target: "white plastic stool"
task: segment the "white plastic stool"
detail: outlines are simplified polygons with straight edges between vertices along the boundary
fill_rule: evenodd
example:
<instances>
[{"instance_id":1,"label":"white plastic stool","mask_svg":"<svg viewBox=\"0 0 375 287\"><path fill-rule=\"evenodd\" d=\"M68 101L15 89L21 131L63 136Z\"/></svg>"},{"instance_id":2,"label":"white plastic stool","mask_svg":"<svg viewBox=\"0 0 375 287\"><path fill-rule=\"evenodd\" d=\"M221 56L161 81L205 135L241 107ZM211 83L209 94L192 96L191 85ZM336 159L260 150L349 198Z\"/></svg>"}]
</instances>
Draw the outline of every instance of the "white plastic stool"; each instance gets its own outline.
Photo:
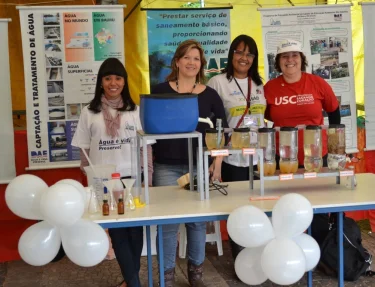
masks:
<instances>
[{"instance_id":1,"label":"white plastic stool","mask_svg":"<svg viewBox=\"0 0 375 287\"><path fill-rule=\"evenodd\" d=\"M149 226L151 227L150 230L151 236L150 234L151 240L151 254L153 255L157 255L156 242L157 226ZM147 246L146 231L146 227L143 227L144 238L143 239L143 247L141 256L147 256Z\"/></svg>"},{"instance_id":2,"label":"white plastic stool","mask_svg":"<svg viewBox=\"0 0 375 287\"><path fill-rule=\"evenodd\" d=\"M222 240L220 228L220 221L214 221L214 226L215 232L211 234L206 234L206 242L216 242L218 252L218 256L222 256L223 254ZM187 238L186 229L185 224L180 224L179 233L179 257L182 258L186 258Z\"/></svg>"}]
</instances>

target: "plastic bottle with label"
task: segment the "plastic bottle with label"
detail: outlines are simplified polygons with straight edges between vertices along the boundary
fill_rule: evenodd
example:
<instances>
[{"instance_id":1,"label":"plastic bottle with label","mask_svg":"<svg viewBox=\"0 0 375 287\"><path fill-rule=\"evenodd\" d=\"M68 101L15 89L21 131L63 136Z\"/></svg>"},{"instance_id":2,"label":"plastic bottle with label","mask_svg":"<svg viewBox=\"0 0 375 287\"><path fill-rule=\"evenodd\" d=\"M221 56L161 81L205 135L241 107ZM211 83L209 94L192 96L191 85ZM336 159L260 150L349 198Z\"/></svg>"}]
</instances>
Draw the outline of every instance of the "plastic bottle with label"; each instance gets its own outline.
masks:
<instances>
[{"instance_id":1,"label":"plastic bottle with label","mask_svg":"<svg viewBox=\"0 0 375 287\"><path fill-rule=\"evenodd\" d=\"M124 188L120 178L121 178L120 173L112 173L112 179L114 182L113 187L112 191L113 190L114 201L117 203L119 200L121 194L124 199Z\"/></svg>"}]
</instances>

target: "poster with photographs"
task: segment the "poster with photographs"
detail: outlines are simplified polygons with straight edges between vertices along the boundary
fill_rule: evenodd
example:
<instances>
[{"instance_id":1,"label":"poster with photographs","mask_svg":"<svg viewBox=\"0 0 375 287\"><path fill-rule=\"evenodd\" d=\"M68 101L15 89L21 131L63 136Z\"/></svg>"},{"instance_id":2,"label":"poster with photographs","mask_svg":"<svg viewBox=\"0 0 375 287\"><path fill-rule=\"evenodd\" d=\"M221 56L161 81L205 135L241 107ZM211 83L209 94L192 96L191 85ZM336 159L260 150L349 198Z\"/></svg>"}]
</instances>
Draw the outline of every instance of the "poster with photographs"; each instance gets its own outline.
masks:
<instances>
[{"instance_id":1,"label":"poster with photographs","mask_svg":"<svg viewBox=\"0 0 375 287\"><path fill-rule=\"evenodd\" d=\"M42 7L19 7L20 14L26 90L28 133L29 163L29 169L44 169L52 166L59 167L78 166L80 158L79 150L71 144L82 109L93 99L95 89L97 72L102 62L109 57L115 57L124 63L123 12L124 6L120 5L85 6L73 7L64 6Z\"/></svg>"},{"instance_id":2,"label":"poster with photographs","mask_svg":"<svg viewBox=\"0 0 375 287\"><path fill-rule=\"evenodd\" d=\"M307 59L308 63L306 72L311 73L320 77L329 83L338 99L340 104L341 122L346 125L346 147L349 154L357 151L356 106L355 99L354 76L351 34L351 23L350 4L347 5L334 5L294 7L271 9L264 8L260 9L262 20L263 43L266 55L265 60L265 72L266 80L277 78L280 74L275 68L275 63L277 46L282 40L291 39L301 42L303 52ZM323 113L325 117L324 122L328 124L327 114Z\"/></svg>"}]
</instances>

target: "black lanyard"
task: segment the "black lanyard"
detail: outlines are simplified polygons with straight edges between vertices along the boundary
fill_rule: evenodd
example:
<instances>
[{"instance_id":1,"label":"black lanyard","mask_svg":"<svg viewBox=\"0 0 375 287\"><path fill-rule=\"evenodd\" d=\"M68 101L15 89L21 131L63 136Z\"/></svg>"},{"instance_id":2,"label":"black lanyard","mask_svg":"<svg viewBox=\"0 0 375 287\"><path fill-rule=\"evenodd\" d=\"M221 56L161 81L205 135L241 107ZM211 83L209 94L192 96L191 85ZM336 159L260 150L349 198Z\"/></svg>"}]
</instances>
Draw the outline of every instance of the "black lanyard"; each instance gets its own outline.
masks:
<instances>
[{"instance_id":1,"label":"black lanyard","mask_svg":"<svg viewBox=\"0 0 375 287\"><path fill-rule=\"evenodd\" d=\"M240 86L237 81L235 77L233 77L234 80L237 86L241 92L247 104L247 108L250 112L250 102L251 98L250 100L251 88L251 79L252 78L248 77L248 88L247 99L246 97Z\"/></svg>"}]
</instances>

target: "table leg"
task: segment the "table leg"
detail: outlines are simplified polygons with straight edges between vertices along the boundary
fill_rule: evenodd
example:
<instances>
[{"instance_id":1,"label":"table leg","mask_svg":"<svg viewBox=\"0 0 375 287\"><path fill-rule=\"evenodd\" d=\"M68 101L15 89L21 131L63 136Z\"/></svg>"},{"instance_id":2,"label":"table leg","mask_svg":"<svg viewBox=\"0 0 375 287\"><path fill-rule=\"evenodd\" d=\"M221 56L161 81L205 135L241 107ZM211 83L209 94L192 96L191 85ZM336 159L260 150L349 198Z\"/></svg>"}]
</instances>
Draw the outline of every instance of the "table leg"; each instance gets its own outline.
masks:
<instances>
[{"instance_id":1,"label":"table leg","mask_svg":"<svg viewBox=\"0 0 375 287\"><path fill-rule=\"evenodd\" d=\"M158 242L157 242L159 249L158 247L159 253L158 251L159 263L159 277L160 287L164 287L165 286L164 277L164 262L163 255L164 257L163 244L163 232L162 225L158 225L157 228L158 238Z\"/></svg>"},{"instance_id":2,"label":"table leg","mask_svg":"<svg viewBox=\"0 0 375 287\"><path fill-rule=\"evenodd\" d=\"M199 188L200 192L200 200L204 200L204 185L203 180L204 182L203 169L203 159L204 155L203 154L202 135L200 133L198 136L198 158L197 165L199 165L199 171L200 171L197 175ZM198 171L198 168L197 169Z\"/></svg>"},{"instance_id":3,"label":"table leg","mask_svg":"<svg viewBox=\"0 0 375 287\"><path fill-rule=\"evenodd\" d=\"M204 183L205 199L209 199L209 170L208 155L205 155L204 158Z\"/></svg>"},{"instance_id":4,"label":"table leg","mask_svg":"<svg viewBox=\"0 0 375 287\"><path fill-rule=\"evenodd\" d=\"M136 178L138 193L140 197L142 193L142 189L141 174L142 173L141 166L141 159L140 154L141 153L137 152L136 161L137 159L137 176ZM140 149L141 145L140 137L137 134L137 148ZM145 198L146 204L149 204L149 201L148 194L145 194ZM124 199L125 201L125 198Z\"/></svg>"},{"instance_id":5,"label":"table leg","mask_svg":"<svg viewBox=\"0 0 375 287\"><path fill-rule=\"evenodd\" d=\"M253 155L250 154L249 157L249 176L250 190L253 190L253 183L254 179L253 168Z\"/></svg>"},{"instance_id":6,"label":"table leg","mask_svg":"<svg viewBox=\"0 0 375 287\"><path fill-rule=\"evenodd\" d=\"M144 186L145 194L146 204L149 204L149 192L148 188L149 184L148 180L148 165L147 146L147 140L143 139L143 163L144 169L143 167L144 182ZM139 195L140 197L140 194Z\"/></svg>"},{"instance_id":7,"label":"table leg","mask_svg":"<svg viewBox=\"0 0 375 287\"><path fill-rule=\"evenodd\" d=\"M190 190L193 191L194 191L194 180L193 163L193 153L192 142L192 138L188 138L188 158L189 166L190 184ZM198 165L197 163L197 167L198 169ZM197 183L197 187L198 189L198 185Z\"/></svg>"},{"instance_id":8,"label":"table leg","mask_svg":"<svg viewBox=\"0 0 375 287\"><path fill-rule=\"evenodd\" d=\"M338 247L339 245L338 252L338 256L339 260L338 265L339 263L338 270L339 270L338 275L338 286L340 287L344 286L344 261L343 242L343 212L339 212L337 213L338 219L337 227L338 237Z\"/></svg>"},{"instance_id":9,"label":"table leg","mask_svg":"<svg viewBox=\"0 0 375 287\"><path fill-rule=\"evenodd\" d=\"M152 267L152 256L151 243L151 239L150 226L146 226L146 232L147 250L147 255L148 273L148 286L151 287L153 286L153 282Z\"/></svg>"},{"instance_id":10,"label":"table leg","mask_svg":"<svg viewBox=\"0 0 375 287\"><path fill-rule=\"evenodd\" d=\"M312 271L308 271L307 274L307 285L308 287L312 287L313 286L312 281ZM311 235L312 231L311 230L311 225L310 225L307 231L308 235L312 236Z\"/></svg>"},{"instance_id":11,"label":"table leg","mask_svg":"<svg viewBox=\"0 0 375 287\"><path fill-rule=\"evenodd\" d=\"M263 157L264 159L263 150L264 149L257 149L259 157L260 160L258 160L260 179L260 195L263 196L264 196L264 162Z\"/></svg>"}]
</instances>

